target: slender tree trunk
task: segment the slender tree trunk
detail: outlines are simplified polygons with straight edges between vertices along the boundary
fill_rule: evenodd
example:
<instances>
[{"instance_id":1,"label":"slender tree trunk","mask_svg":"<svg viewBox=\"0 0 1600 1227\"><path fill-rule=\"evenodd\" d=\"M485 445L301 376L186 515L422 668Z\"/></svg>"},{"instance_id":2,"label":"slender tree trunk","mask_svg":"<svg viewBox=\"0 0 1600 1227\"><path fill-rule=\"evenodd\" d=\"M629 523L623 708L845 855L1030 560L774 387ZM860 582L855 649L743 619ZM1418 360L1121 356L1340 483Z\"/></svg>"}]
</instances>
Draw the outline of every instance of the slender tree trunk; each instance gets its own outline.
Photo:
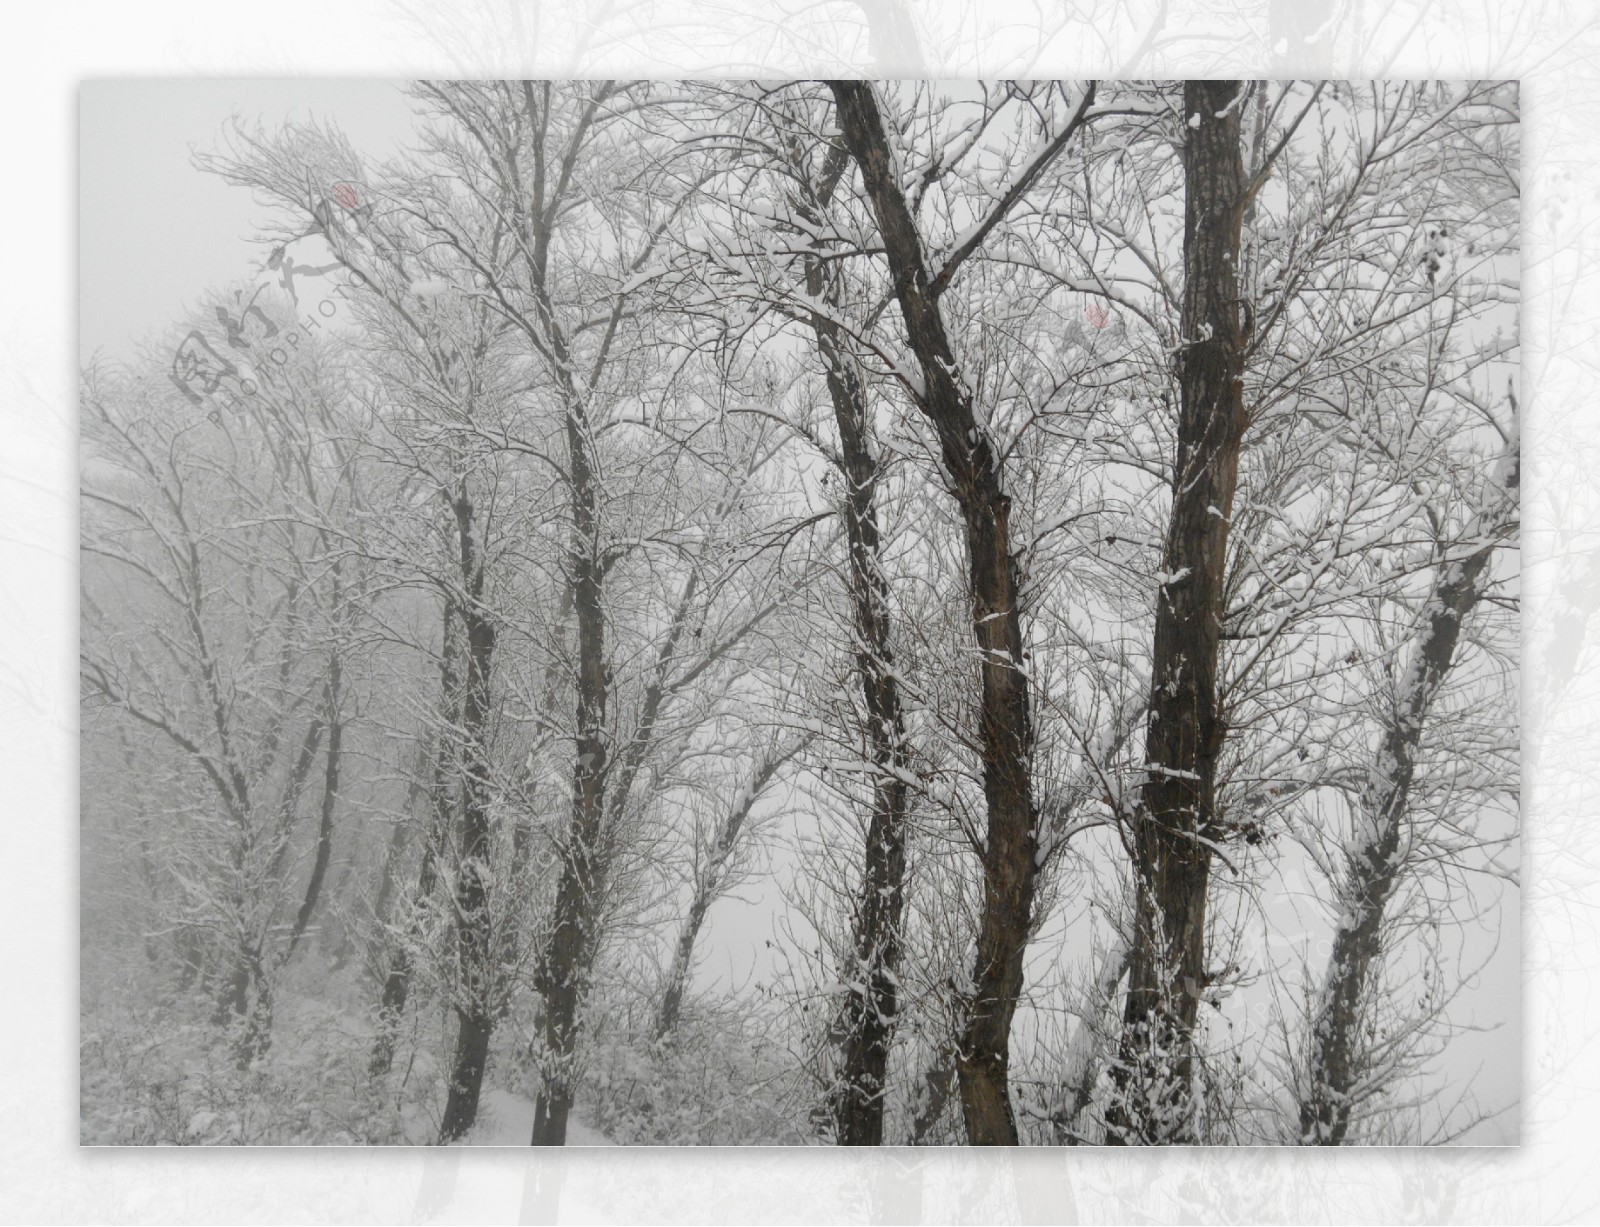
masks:
<instances>
[{"instance_id":1,"label":"slender tree trunk","mask_svg":"<svg viewBox=\"0 0 1600 1227\"><path fill-rule=\"evenodd\" d=\"M534 742L525 761L513 829L508 882L515 898L527 905L533 903L529 870L534 841L534 816L538 811L536 762L553 749L559 739L556 730L564 671L562 667L568 641L568 622L573 613L574 597L572 586L567 584L551 634L550 655L544 671L541 715L545 728ZM508 973L519 965L523 956L522 931L507 933L501 945L501 960Z\"/></svg>"},{"instance_id":2,"label":"slender tree trunk","mask_svg":"<svg viewBox=\"0 0 1600 1227\"><path fill-rule=\"evenodd\" d=\"M455 602L447 596L444 610L441 674L443 724L434 749L429 793L430 815L420 863L414 907L426 905L438 885L438 859L451 824L453 805L450 793L450 781L453 737L459 720L459 682L455 641ZM398 942L393 952L380 1003L378 1028L368 1072L376 1078L387 1073L391 1067L399 1029L408 1002L412 968L408 945L417 935L419 919L413 916L406 939Z\"/></svg>"},{"instance_id":3,"label":"slender tree trunk","mask_svg":"<svg viewBox=\"0 0 1600 1227\"><path fill-rule=\"evenodd\" d=\"M416 816L416 804L423 792L418 771L409 784L404 820L393 824L386 846L380 872L378 891L372 903L373 930L375 934L385 934L391 921L393 902L401 861L406 849L409 826ZM420 769L427 759L422 758L416 766Z\"/></svg>"},{"instance_id":4,"label":"slender tree trunk","mask_svg":"<svg viewBox=\"0 0 1600 1227\"><path fill-rule=\"evenodd\" d=\"M854 652L867 718L866 732L874 771L872 801L863 854L863 873L852 924L852 965L841 970L840 980L851 987L830 1030L839 1048L836 1083L831 1092L835 1138L840 1145L882 1145L887 1063L897 1014L906 856L905 839L910 758L891 642L888 584L882 568L876 494L881 471L873 447L869 399L861 372L837 323L815 312L810 316L840 439ZM817 227L849 160L845 149L836 145L824 162L821 179L798 204L801 215ZM804 262L808 295L837 309L844 297L844 279L838 267L811 256ZM794 170L804 176L804 155L794 158Z\"/></svg>"},{"instance_id":5,"label":"slender tree trunk","mask_svg":"<svg viewBox=\"0 0 1600 1227\"><path fill-rule=\"evenodd\" d=\"M454 601L447 597L444 610L441 667L443 724L433 752L432 775L429 789L430 813L428 830L423 846L414 905L419 907L431 898L438 883L438 858L451 822L453 806L450 794L451 748L459 717L459 679L456 661ZM408 1001L412 967L407 941L415 938L419 924L414 916L406 939L395 946L380 1005L378 1032L369 1069L373 1076L382 1076L391 1067L398 1029Z\"/></svg>"},{"instance_id":6,"label":"slender tree trunk","mask_svg":"<svg viewBox=\"0 0 1600 1227\"><path fill-rule=\"evenodd\" d=\"M1346 877L1338 896L1340 908L1324 987L1311 1020L1307 1090L1300 1106L1299 1132L1304 1145L1341 1145L1345 1140L1361 1098L1359 1087L1368 1070L1359 1031L1371 1003L1372 971L1383 955L1385 911L1403 868L1401 851L1419 747L1430 708L1454 662L1462 625L1482 597L1490 558L1516 521L1515 499L1520 477L1518 457L1511 453L1497 504L1475 526L1485 543L1461 560L1441 564L1415 643L1412 660L1363 791L1359 814L1362 836L1346 853Z\"/></svg>"},{"instance_id":7,"label":"slender tree trunk","mask_svg":"<svg viewBox=\"0 0 1600 1227\"><path fill-rule=\"evenodd\" d=\"M830 82L844 139L859 169L885 246L908 339L921 371L920 407L937 432L946 473L964 522L973 630L981 658L980 736L988 832L982 852L984 890L971 991L965 995L965 1021L958 1045L957 1068L969 1143L1015 1145L1018 1135L1008 1095L1009 1030L1023 983L1023 956L1030 929L1038 869L1036 825L1030 771L1033 736L1028 680L1024 671L1018 562L1010 538L1010 501L1002 485L999 456L959 374L913 218L899 182L881 118L869 83Z\"/></svg>"},{"instance_id":8,"label":"slender tree trunk","mask_svg":"<svg viewBox=\"0 0 1600 1227\"><path fill-rule=\"evenodd\" d=\"M702 880L696 883L695 893L679 934L653 1030L657 1042L667 1038L677 1027L698 934L712 899L710 891L705 888Z\"/></svg>"},{"instance_id":9,"label":"slender tree trunk","mask_svg":"<svg viewBox=\"0 0 1600 1227\"><path fill-rule=\"evenodd\" d=\"M876 509L877 463L870 446L867 398L858 370L843 349L834 328L817 318L815 325L841 440L846 482L846 522L857 672L866 709L868 740L874 769L872 806L865 840L862 882L856 903L853 938L855 961L845 982L854 985L842 1008L839 1021L844 1037L835 1106L836 1139L845 1146L882 1144L887 1062L898 1006L897 981L901 951L910 757L889 629L888 589L882 566Z\"/></svg>"},{"instance_id":10,"label":"slender tree trunk","mask_svg":"<svg viewBox=\"0 0 1600 1227\"><path fill-rule=\"evenodd\" d=\"M578 1023L596 922L608 765L606 713L610 684L605 645L604 571L600 551L598 510L587 423L575 392L568 392L567 436L573 519L571 586L577 626L576 739L571 818L561 850L561 869L549 938L536 968L534 985L544 999L545 1052L531 1145L564 1145L574 1089L572 1085Z\"/></svg>"},{"instance_id":11,"label":"slender tree trunk","mask_svg":"<svg viewBox=\"0 0 1600 1227\"><path fill-rule=\"evenodd\" d=\"M734 851L740 834L763 791L781 766L811 742L808 736L785 748L774 747L758 763L720 823L704 864L698 867L691 902L677 941L654 1026L655 1039L660 1040L672 1033L678 1021L698 935L706 914L718 895L726 866Z\"/></svg>"},{"instance_id":12,"label":"slender tree trunk","mask_svg":"<svg viewBox=\"0 0 1600 1227\"><path fill-rule=\"evenodd\" d=\"M1193 1035L1205 972L1206 898L1216 829L1215 776L1226 733L1216 693L1228 534L1247 415L1241 390L1248 330L1238 287L1238 261L1246 187L1240 140L1240 81L1189 81L1184 83L1185 275L1178 371L1180 406L1171 510L1156 610L1144 782L1131 833L1136 897L1134 938L1117 1071L1118 1096L1108 1116L1108 1142L1150 1143L1193 1142Z\"/></svg>"},{"instance_id":13,"label":"slender tree trunk","mask_svg":"<svg viewBox=\"0 0 1600 1227\"><path fill-rule=\"evenodd\" d=\"M355 947L356 936L354 927L346 921L337 926L336 932L325 926L320 937L321 950L332 956L329 966L330 973L338 973L348 964ZM357 867L354 857L345 861L332 892L334 899L348 898L351 881L355 876Z\"/></svg>"},{"instance_id":14,"label":"slender tree trunk","mask_svg":"<svg viewBox=\"0 0 1600 1227\"><path fill-rule=\"evenodd\" d=\"M396 944L393 951L380 1002L378 1027L369 1069L371 1076L378 1077L386 1074L391 1067L400 1026L407 1006L413 968L407 942L416 939L418 928L417 919L413 918L406 939ZM435 769L434 799L428 832L425 838L413 906L422 906L431 898L437 886L439 851L449 824L451 807L444 780L445 768L443 759ZM448 752L442 746L437 753L443 755Z\"/></svg>"},{"instance_id":15,"label":"slender tree trunk","mask_svg":"<svg viewBox=\"0 0 1600 1227\"><path fill-rule=\"evenodd\" d=\"M441 1127L441 1141L454 1141L464 1136L476 1121L494 1016L495 965L491 955L491 919L489 911L489 772L487 752L491 668L496 633L483 607L484 563L475 545L473 505L463 492L454 503L460 543L460 564L467 595L461 610L467 650L467 674L462 705L461 736L463 796L455 899L461 996L456 1007L460 1025L449 1094Z\"/></svg>"},{"instance_id":16,"label":"slender tree trunk","mask_svg":"<svg viewBox=\"0 0 1600 1227\"><path fill-rule=\"evenodd\" d=\"M579 1037L579 1016L599 942L602 899L612 854L611 837L623 818L635 780L651 748L662 709L669 696L669 683L700 584L698 569L689 571L643 698L639 722L631 738L616 756L608 756L604 723L611 678L605 660L603 591L591 473L584 450L585 464L573 465L574 489L591 492L576 501L578 541L591 543L574 558L574 603L577 615L579 652L578 720L579 732L573 806L550 936L535 971L535 986L544 998L545 1066L536 1108L532 1145L563 1145L575 1088L572 1075ZM582 443L581 432L569 433L571 443Z\"/></svg>"},{"instance_id":17,"label":"slender tree trunk","mask_svg":"<svg viewBox=\"0 0 1600 1227\"><path fill-rule=\"evenodd\" d=\"M343 722L337 711L341 698L342 662L336 651L330 660L325 693L327 709L327 747L317 843L312 870L303 901L295 919L284 961L292 956L296 947L307 930L318 903L330 860L341 765Z\"/></svg>"},{"instance_id":18,"label":"slender tree trunk","mask_svg":"<svg viewBox=\"0 0 1600 1227\"><path fill-rule=\"evenodd\" d=\"M547 166L551 96L546 86L542 107L531 84L523 83L523 99L531 136L531 206L525 222L532 243L524 248L535 319L522 325L559 389L565 413L568 486L572 518L568 576L577 629L576 726L571 817L559 849L561 867L549 934L534 967L534 986L543 999L545 1043L531 1142L535 1145L564 1145L572 1100L579 1017L592 958L598 946L600 898L607 861L606 800L610 770L606 722L611 679L606 657L604 582L599 491L588 399L609 359L611 330L582 381L549 291L548 273L551 244L572 185L572 169L612 88L605 84L592 92L566 138L566 157ZM613 299L610 331L621 318L626 295Z\"/></svg>"}]
</instances>

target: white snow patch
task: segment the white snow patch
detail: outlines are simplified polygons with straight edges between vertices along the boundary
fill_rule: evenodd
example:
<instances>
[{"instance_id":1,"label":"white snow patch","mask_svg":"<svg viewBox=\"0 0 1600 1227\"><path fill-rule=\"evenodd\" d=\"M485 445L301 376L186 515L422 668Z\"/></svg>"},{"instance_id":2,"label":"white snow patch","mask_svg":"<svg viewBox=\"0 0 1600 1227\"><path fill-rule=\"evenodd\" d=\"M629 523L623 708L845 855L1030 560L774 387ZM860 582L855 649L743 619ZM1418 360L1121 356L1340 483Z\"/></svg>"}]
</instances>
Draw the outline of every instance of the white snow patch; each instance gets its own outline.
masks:
<instances>
[{"instance_id":1,"label":"white snow patch","mask_svg":"<svg viewBox=\"0 0 1600 1227\"><path fill-rule=\"evenodd\" d=\"M484 1086L481 1097L478 1122L465 1141L466 1145L529 1147L535 1108L533 1101L500 1087ZM569 1119L567 1146L611 1146L616 1144L596 1130L574 1119Z\"/></svg>"}]
</instances>

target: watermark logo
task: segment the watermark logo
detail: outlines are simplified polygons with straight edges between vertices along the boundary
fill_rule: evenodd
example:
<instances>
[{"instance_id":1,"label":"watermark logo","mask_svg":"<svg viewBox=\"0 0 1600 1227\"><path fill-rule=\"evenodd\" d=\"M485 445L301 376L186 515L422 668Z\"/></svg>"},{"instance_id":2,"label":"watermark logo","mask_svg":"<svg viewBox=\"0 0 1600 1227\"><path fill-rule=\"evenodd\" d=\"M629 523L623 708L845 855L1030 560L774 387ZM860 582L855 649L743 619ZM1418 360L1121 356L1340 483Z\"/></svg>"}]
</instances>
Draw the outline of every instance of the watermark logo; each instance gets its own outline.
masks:
<instances>
[{"instance_id":1,"label":"watermark logo","mask_svg":"<svg viewBox=\"0 0 1600 1227\"><path fill-rule=\"evenodd\" d=\"M268 286L262 284L236 314L225 305L215 306L215 316L229 349L243 352L230 357L198 329L190 331L175 349L168 377L192 406L214 401L207 418L214 424L220 423L220 409L237 406L239 395L254 399L261 389L255 374L270 383L276 382L272 371L285 369L303 339L338 314L337 299L368 284L364 276L341 261L315 269L294 263L280 247L268 261L267 270L280 272L280 281L298 309L300 300L293 290L292 275L296 272L323 275L343 266L349 278L336 285L331 295L318 302L315 311L302 311L297 322L276 321L255 301ZM231 390L224 381L237 381Z\"/></svg>"},{"instance_id":2,"label":"watermark logo","mask_svg":"<svg viewBox=\"0 0 1600 1227\"><path fill-rule=\"evenodd\" d=\"M169 377L192 404L198 405L204 402L205 396L217 392L224 379L238 374L237 367L217 352L206 337L197 330L192 330L176 348Z\"/></svg>"},{"instance_id":3,"label":"watermark logo","mask_svg":"<svg viewBox=\"0 0 1600 1227\"><path fill-rule=\"evenodd\" d=\"M1078 349L1089 355L1097 354L1108 359L1126 338L1126 325L1121 316L1100 301L1090 300L1083 305L1080 317L1071 317L1064 330L1063 341L1067 350Z\"/></svg>"}]
</instances>

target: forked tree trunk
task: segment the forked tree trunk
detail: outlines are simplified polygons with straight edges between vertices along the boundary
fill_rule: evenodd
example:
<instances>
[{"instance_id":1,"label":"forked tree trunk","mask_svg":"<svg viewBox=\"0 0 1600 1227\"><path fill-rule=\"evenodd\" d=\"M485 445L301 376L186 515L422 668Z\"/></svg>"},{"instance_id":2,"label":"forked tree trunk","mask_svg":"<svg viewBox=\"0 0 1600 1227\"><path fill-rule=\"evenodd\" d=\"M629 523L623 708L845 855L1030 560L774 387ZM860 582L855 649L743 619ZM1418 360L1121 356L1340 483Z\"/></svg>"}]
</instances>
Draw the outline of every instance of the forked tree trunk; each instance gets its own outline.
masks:
<instances>
[{"instance_id":1,"label":"forked tree trunk","mask_svg":"<svg viewBox=\"0 0 1600 1227\"><path fill-rule=\"evenodd\" d=\"M544 999L545 1064L536 1105L532 1145L564 1145L575 1089L573 1073L579 1042L579 1019L601 937L603 898L614 850L612 840L624 816L636 779L653 744L663 706L669 700L669 681L695 605L700 582L698 569L689 571L643 697L638 726L616 755L606 755L604 713L611 680L603 655L602 570L596 543L592 554L577 562L574 590L580 653L579 728L573 814L564 849L551 932L535 972L535 986Z\"/></svg>"},{"instance_id":2,"label":"forked tree trunk","mask_svg":"<svg viewBox=\"0 0 1600 1227\"><path fill-rule=\"evenodd\" d=\"M981 692L979 726L987 816L986 840L982 849L983 896L971 990L964 995L965 1019L958 1039L957 1070L969 1143L1015 1145L1018 1137L1008 1089L1009 1031L1023 983L1023 956L1030 929L1037 876L1035 819L1030 772L1033 736L1028 679L1024 671L1019 568L1009 531L1010 500L1002 485L999 457L958 371L915 222L894 169L895 163L871 86L861 81L830 82L845 143L858 167L885 248L906 333L920 371L919 406L937 433L945 471L964 524L973 631L980 654Z\"/></svg>"},{"instance_id":3,"label":"forked tree trunk","mask_svg":"<svg viewBox=\"0 0 1600 1227\"><path fill-rule=\"evenodd\" d=\"M1358 1090L1369 1071L1360 1028L1372 1005L1373 968L1382 958L1385 912L1402 870L1402 847L1419 746L1430 708L1453 664L1463 623L1481 599L1491 556L1516 523L1520 465L1515 451L1509 454L1494 504L1473 525L1483 544L1459 561L1442 563L1413 648L1413 658L1363 791L1358 816L1363 837L1347 852L1345 880L1337 896L1340 908L1325 983L1311 1020L1307 1087L1300 1106L1299 1125L1303 1145L1342 1145L1362 1098Z\"/></svg>"},{"instance_id":4,"label":"forked tree trunk","mask_svg":"<svg viewBox=\"0 0 1600 1227\"><path fill-rule=\"evenodd\" d=\"M1236 81L1184 82L1185 272L1178 371L1180 403L1170 516L1156 608L1146 751L1146 776L1131 826L1136 898L1135 931L1107 1142L1145 1144L1193 1141L1193 1035L1204 979L1207 890L1217 829L1215 809L1216 774L1226 732L1218 705L1217 680L1228 538L1241 448L1248 420L1242 394L1248 315L1239 297L1238 260L1247 186L1242 158L1239 94L1246 86Z\"/></svg>"}]
</instances>

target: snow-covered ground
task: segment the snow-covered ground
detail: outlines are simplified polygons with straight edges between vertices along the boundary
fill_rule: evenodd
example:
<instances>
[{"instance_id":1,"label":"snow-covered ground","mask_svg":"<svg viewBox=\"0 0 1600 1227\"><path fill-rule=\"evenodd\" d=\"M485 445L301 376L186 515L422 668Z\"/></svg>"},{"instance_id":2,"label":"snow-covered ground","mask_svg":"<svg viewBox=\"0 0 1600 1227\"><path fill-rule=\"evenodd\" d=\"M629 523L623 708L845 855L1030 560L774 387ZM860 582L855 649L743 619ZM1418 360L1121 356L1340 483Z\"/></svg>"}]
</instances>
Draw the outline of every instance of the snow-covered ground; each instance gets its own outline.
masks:
<instances>
[{"instance_id":1,"label":"snow-covered ground","mask_svg":"<svg viewBox=\"0 0 1600 1227\"><path fill-rule=\"evenodd\" d=\"M528 1146L532 1131L535 1106L531 1100L497 1086L485 1086L481 1095L478 1122L465 1141L468 1146ZM567 1146L613 1146L613 1142L600 1133L572 1118L568 1127Z\"/></svg>"}]
</instances>

